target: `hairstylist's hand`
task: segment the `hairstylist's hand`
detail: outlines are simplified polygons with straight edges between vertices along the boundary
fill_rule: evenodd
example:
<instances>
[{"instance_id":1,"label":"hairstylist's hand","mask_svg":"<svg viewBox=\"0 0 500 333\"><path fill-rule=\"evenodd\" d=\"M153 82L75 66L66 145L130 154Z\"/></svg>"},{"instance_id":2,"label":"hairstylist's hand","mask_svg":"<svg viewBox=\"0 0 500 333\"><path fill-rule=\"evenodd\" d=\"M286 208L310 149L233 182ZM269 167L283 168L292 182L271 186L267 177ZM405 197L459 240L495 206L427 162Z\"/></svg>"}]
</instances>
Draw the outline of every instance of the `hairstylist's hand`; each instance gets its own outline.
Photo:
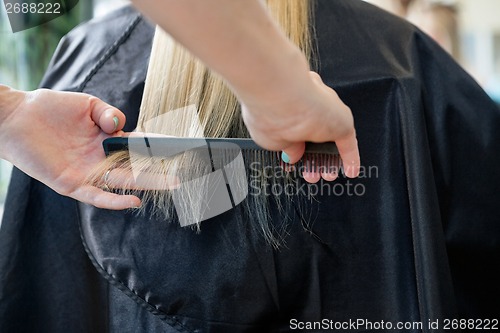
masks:
<instances>
[{"instance_id":1,"label":"hairstylist's hand","mask_svg":"<svg viewBox=\"0 0 500 333\"><path fill-rule=\"evenodd\" d=\"M101 143L105 138L120 134L125 122L125 115L117 109L92 96L79 93L59 92L42 89L31 92L16 91L11 89L7 98L3 98L0 119L0 157L5 158L29 175L47 185L59 193L98 207L116 210L139 206L141 201L137 197L110 193L96 187L82 185L85 179L94 167L105 158Z\"/></svg>"},{"instance_id":2,"label":"hairstylist's hand","mask_svg":"<svg viewBox=\"0 0 500 333\"><path fill-rule=\"evenodd\" d=\"M350 108L343 103L335 91L324 84L319 75L314 72L310 72L307 82L302 81L298 90L292 91L284 90L282 96L277 96L272 102L262 103L259 99L249 103L242 98L242 110L245 123L253 139L261 146L270 150L281 150L285 153L281 156L285 162L292 164L298 161L304 153L306 141L311 142L335 142L342 158L345 175L352 178L359 176L360 160L353 118ZM307 182L317 182L321 176L326 180L333 180L337 176L336 172L332 174L324 173L315 175L311 174L303 175Z\"/></svg>"},{"instance_id":3,"label":"hairstylist's hand","mask_svg":"<svg viewBox=\"0 0 500 333\"><path fill-rule=\"evenodd\" d=\"M291 163L298 161L303 154L306 141L319 142L335 141L344 163L344 172L350 178L358 175L360 162L352 115L349 108L342 102L334 91L322 83L318 75L309 72L309 63L300 50L289 40L269 14L262 1L202 0L167 1L143 0L133 0L134 4L213 70L219 73L226 81L238 97L243 106L243 115L245 123L255 141L264 148L272 150L284 150ZM336 173L304 176L307 181L313 182L322 177L327 180L335 179Z\"/></svg>"}]
</instances>

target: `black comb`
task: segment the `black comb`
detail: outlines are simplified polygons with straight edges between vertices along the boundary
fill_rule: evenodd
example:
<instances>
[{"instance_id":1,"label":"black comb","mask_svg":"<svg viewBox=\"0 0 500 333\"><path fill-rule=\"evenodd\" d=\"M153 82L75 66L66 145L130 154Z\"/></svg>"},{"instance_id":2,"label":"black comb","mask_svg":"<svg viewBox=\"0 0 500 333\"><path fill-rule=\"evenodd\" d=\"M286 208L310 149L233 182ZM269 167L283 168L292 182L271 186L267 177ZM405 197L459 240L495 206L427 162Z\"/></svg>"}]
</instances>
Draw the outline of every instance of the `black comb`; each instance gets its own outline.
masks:
<instances>
[{"instance_id":1,"label":"black comb","mask_svg":"<svg viewBox=\"0 0 500 333\"><path fill-rule=\"evenodd\" d=\"M257 160L261 161L265 160L267 164L278 165L283 163L279 158L277 152L264 149L255 143L252 139L240 138L192 138L144 136L138 137L114 137L103 140L103 146L106 156L116 152L125 151L129 152L134 151L143 155L148 155L152 157L171 157L184 152L209 148L212 157L219 154L219 160L227 162L234 156L234 149L241 151L245 160ZM294 165L301 166L305 172L321 172L327 170L338 170L341 165L341 161L336 144L332 142L322 143L313 143L307 142L305 152L300 161ZM226 159L225 154L229 155Z\"/></svg>"}]
</instances>

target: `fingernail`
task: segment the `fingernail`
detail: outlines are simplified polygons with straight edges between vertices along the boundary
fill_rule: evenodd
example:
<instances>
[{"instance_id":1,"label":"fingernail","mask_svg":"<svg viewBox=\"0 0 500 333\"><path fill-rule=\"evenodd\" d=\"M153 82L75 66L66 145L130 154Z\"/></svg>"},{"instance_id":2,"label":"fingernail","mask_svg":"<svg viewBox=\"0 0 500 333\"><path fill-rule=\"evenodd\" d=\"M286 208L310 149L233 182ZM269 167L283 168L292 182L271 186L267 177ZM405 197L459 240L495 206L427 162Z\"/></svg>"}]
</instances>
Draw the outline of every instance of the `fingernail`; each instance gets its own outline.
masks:
<instances>
[{"instance_id":1,"label":"fingernail","mask_svg":"<svg viewBox=\"0 0 500 333\"><path fill-rule=\"evenodd\" d=\"M115 125L113 131L114 133L118 127L119 123L119 120L117 116L114 116L113 119Z\"/></svg>"},{"instance_id":2,"label":"fingernail","mask_svg":"<svg viewBox=\"0 0 500 333\"><path fill-rule=\"evenodd\" d=\"M282 152L281 156L282 160L286 163L290 163L290 157L284 152Z\"/></svg>"}]
</instances>

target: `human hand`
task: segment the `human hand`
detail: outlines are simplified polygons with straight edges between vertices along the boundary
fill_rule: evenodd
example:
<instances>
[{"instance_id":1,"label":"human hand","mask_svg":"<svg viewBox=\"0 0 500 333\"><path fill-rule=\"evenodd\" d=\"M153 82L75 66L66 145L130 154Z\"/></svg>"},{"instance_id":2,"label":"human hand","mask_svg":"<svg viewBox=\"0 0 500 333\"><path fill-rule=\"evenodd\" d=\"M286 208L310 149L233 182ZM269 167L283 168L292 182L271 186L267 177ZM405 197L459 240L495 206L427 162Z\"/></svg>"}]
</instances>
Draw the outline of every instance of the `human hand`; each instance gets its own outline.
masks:
<instances>
[{"instance_id":1,"label":"human hand","mask_svg":"<svg viewBox=\"0 0 500 333\"><path fill-rule=\"evenodd\" d=\"M300 82L300 87L294 91L284 90L282 96L275 96L271 102L263 103L258 99L248 102L242 99L242 112L245 123L254 141L264 148L271 150L281 150L285 153L281 156L285 162L292 164L301 159L305 149L305 142L335 142L343 162L344 173L348 177L353 178L359 176L360 160L353 118L350 108L343 103L335 91L324 84L319 75L310 71L308 79ZM325 172L316 174L312 173L304 173L304 179L309 182L316 182L322 177L326 180L332 180L336 178L336 174Z\"/></svg>"},{"instance_id":2,"label":"human hand","mask_svg":"<svg viewBox=\"0 0 500 333\"><path fill-rule=\"evenodd\" d=\"M112 162L104 168L97 170L95 174L88 179L87 183L100 187L106 187L113 190L142 191L162 191L178 189L180 185L180 179L177 175L177 164L166 163L171 157L178 156L178 152L171 156L166 150L160 149L165 155L156 155L151 153L159 148L147 140L151 138L174 138L174 136L136 131L128 133L124 133L122 138L131 139L134 141L128 141L128 151L115 151L111 152Z\"/></svg>"},{"instance_id":3,"label":"human hand","mask_svg":"<svg viewBox=\"0 0 500 333\"><path fill-rule=\"evenodd\" d=\"M80 93L60 92L42 89L31 92L11 90L9 100L9 109L3 108L0 123L0 157L4 158L32 177L44 183L58 193L98 207L117 210L140 206L140 199L130 195L120 195L104 191L100 188L82 184L95 166L105 158L101 142L106 138L124 134L121 130L125 123L125 115L117 109L92 96Z\"/></svg>"}]
</instances>

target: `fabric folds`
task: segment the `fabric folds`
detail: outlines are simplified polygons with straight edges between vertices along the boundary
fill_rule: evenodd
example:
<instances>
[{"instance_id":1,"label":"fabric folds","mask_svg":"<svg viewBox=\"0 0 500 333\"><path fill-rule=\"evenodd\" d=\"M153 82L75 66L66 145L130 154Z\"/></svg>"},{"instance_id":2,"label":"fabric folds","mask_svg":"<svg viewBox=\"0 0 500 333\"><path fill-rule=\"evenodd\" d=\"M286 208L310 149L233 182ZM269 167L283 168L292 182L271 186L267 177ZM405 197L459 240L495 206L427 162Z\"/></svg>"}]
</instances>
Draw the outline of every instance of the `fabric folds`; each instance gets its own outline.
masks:
<instances>
[{"instance_id":1,"label":"fabric folds","mask_svg":"<svg viewBox=\"0 0 500 333\"><path fill-rule=\"evenodd\" d=\"M202 223L200 233L179 226L177 220L168 221L131 212L105 211L66 199L15 169L12 179L0 236L0 332L290 332L292 320L311 322L326 319L336 322L363 319L369 322L423 323L403 332L430 332L429 321L452 319L494 319L500 312L500 220L498 211L500 176L496 151L500 143L500 110L479 87L442 49L415 27L360 0L315 1L315 32L320 75L353 111L363 168L359 179L340 178L333 183L317 183L315 200L307 196L312 187L301 183L303 192L293 198L293 208L287 211L287 235L280 250L273 249L253 227L251 218L239 207ZM127 113L127 131L134 129L142 94L153 33L151 25L128 7L111 16L79 27L62 40L42 85L59 90L83 91L97 96ZM271 212L276 224L282 223L283 215L275 208ZM356 331L371 331L367 326Z\"/></svg>"}]
</instances>

